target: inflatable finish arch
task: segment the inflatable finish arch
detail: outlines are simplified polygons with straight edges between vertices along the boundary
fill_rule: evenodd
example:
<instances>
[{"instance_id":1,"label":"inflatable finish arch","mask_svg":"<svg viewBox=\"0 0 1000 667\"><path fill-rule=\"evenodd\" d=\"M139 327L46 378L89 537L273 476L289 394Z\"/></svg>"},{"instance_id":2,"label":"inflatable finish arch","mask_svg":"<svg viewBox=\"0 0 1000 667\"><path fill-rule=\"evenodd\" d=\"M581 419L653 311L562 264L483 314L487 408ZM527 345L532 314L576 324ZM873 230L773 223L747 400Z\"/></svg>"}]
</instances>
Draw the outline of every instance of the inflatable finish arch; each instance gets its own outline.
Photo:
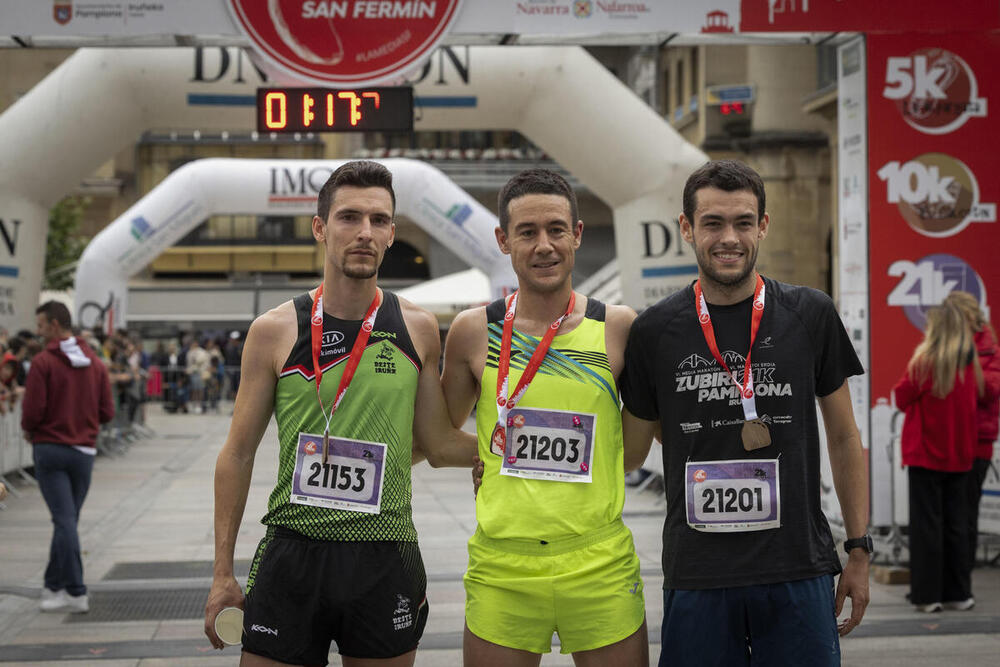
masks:
<instances>
[{"instance_id":1,"label":"inflatable finish arch","mask_svg":"<svg viewBox=\"0 0 1000 667\"><path fill-rule=\"evenodd\" d=\"M645 222L659 222L666 231L679 210L684 179L708 157L681 138L662 118L581 47L481 47L468 47L467 75L439 84L440 78L432 76L414 86L419 109L416 130L512 129L521 132L582 181L613 209L624 302L639 308L660 298L664 289L685 284L695 270L693 252L674 235L669 254L652 258L643 253ZM4 160L0 161L0 217L5 233L16 220L19 242L6 258L0 244L0 302L7 289L13 296L9 310L0 303L0 327L28 326L37 302L43 263L48 209L110 156L133 144L145 129L170 127L236 131L254 129L253 101L244 107L239 100L250 100L261 81L247 62L238 76L226 75L210 82L193 74L197 53L194 48L80 49L0 116L0 145L4 145ZM445 105L420 104L421 98L463 103ZM227 57L231 63L244 56L235 48Z\"/></svg>"},{"instance_id":2,"label":"inflatable finish arch","mask_svg":"<svg viewBox=\"0 0 1000 667\"><path fill-rule=\"evenodd\" d=\"M98 234L86 248L76 273L76 321L83 327L112 323L116 327L125 326L127 280L205 219L213 214L299 215L315 213L315 199L275 197L272 183L290 173L303 180L308 188L317 193L331 172L347 160L264 160L212 158L190 162L173 172L158 186ZM509 263L497 247L493 230L498 224L497 218L435 167L416 159L378 160L392 172L397 212L413 220L442 244L490 277L495 296L517 283Z\"/></svg>"}]
</instances>

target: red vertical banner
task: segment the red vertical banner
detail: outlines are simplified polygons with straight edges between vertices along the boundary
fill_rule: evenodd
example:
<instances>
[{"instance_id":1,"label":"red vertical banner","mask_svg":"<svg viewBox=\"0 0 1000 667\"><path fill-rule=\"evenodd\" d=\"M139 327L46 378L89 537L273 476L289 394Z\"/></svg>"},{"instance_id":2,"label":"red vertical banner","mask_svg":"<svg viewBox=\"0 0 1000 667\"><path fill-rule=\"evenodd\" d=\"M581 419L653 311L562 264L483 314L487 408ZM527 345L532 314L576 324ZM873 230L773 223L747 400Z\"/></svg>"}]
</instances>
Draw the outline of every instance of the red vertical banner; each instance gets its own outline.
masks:
<instances>
[{"instance_id":1,"label":"red vertical banner","mask_svg":"<svg viewBox=\"0 0 1000 667\"><path fill-rule=\"evenodd\" d=\"M868 36L869 172L869 242L872 406L884 404L922 335L927 309L940 303L949 292L960 289L974 294L986 311L1000 296L1000 235L995 204L1000 200L1000 131L990 112L1000 101L1000 75L994 66L1000 56L1000 33L874 34Z\"/></svg>"}]
</instances>

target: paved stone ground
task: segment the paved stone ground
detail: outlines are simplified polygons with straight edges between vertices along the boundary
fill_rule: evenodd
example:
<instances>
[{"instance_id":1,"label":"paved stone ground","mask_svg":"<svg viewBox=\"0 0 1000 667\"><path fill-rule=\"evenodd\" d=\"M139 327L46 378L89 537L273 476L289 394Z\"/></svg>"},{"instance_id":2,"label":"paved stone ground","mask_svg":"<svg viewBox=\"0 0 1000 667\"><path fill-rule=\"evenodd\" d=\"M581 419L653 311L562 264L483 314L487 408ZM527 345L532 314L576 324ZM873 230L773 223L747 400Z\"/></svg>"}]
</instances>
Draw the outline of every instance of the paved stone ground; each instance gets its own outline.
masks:
<instances>
[{"instance_id":1,"label":"paved stone ground","mask_svg":"<svg viewBox=\"0 0 1000 667\"><path fill-rule=\"evenodd\" d=\"M36 607L51 531L48 514L37 488L19 485L23 497L9 499L0 515L0 665L60 665L116 667L238 664L238 646L215 653L202 635L202 619L153 617L149 620L100 621L100 613L111 608L98 602L131 591L149 604L179 589L201 589L199 601L206 596L211 577L200 570L185 578L149 576L128 580L114 574L117 565L165 561L176 565L211 560L213 556L212 517L214 461L228 428L228 406L221 415L168 415L150 405L149 424L157 435L134 444L122 457L97 459L91 489L82 513L80 528L86 575L94 605L87 617L40 613ZM978 568L973 579L978 603L974 611L920 615L904 599L907 587L872 584L872 602L863 625L842 642L843 664L918 667L945 664L996 665L1000 654L1000 568ZM464 598L461 579L466 563L465 543L476 525L468 470L435 470L422 463L413 470L414 515L429 580L430 617L416 664L424 666L460 665ZM659 656L658 630L662 616L659 565L663 505L657 492L629 490L625 519L633 531L642 564L653 663ZM276 470L276 434L272 424L258 453L250 496L236 551L236 559L249 559L264 529L259 523ZM542 665L571 665L570 657L552 653L542 658ZM330 664L341 664L334 653Z\"/></svg>"}]
</instances>

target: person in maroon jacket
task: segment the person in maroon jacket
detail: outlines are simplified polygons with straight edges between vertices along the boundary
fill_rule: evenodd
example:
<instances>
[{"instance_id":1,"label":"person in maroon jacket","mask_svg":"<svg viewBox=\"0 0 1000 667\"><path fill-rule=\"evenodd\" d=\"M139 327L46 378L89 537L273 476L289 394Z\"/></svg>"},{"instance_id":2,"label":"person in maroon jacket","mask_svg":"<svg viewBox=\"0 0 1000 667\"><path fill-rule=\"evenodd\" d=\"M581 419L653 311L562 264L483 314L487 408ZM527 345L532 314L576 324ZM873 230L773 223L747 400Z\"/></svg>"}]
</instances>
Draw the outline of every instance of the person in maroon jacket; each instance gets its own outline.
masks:
<instances>
[{"instance_id":1,"label":"person in maroon jacket","mask_svg":"<svg viewBox=\"0 0 1000 667\"><path fill-rule=\"evenodd\" d=\"M46 342L45 349L34 357L26 380L21 425L32 443L35 475L44 499L49 509L54 527L40 608L44 611L87 612L89 607L83 572L77 525L81 508L89 487L96 449L95 444L100 424L110 421L114 415L108 371L89 347L72 336L70 311L61 303L50 300L36 310L38 336Z\"/></svg>"},{"instance_id":2,"label":"person in maroon jacket","mask_svg":"<svg viewBox=\"0 0 1000 667\"><path fill-rule=\"evenodd\" d=\"M974 455L972 480L969 485L970 521L970 570L974 567L976 550L978 545L978 517L983 485L993 457L994 445L1000 430L1000 351L995 330L984 315L977 300L972 294L962 291L952 291L945 300L955 304L964 314L972 329L984 380L984 387L977 404L977 439Z\"/></svg>"},{"instance_id":3,"label":"person in maroon jacket","mask_svg":"<svg viewBox=\"0 0 1000 667\"><path fill-rule=\"evenodd\" d=\"M968 551L968 489L976 439L976 402L983 382L971 331L962 312L951 302L928 310L925 336L914 352L903 376L893 389L897 407L905 412L901 444L903 465L908 467L909 489L909 527L911 578L910 600L921 612L935 612L944 608L964 610L973 607Z\"/></svg>"}]
</instances>

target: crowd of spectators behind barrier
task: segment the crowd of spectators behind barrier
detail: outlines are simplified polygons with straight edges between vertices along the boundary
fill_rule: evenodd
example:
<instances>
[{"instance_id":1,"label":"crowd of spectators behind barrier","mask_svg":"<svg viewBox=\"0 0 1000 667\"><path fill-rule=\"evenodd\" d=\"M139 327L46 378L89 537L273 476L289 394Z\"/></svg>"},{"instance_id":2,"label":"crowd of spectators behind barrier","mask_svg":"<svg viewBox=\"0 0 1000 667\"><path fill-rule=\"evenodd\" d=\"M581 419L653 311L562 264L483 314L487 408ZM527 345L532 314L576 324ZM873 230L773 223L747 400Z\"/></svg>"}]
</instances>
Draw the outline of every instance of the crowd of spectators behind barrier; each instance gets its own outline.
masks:
<instances>
[{"instance_id":1,"label":"crowd of spectators behind barrier","mask_svg":"<svg viewBox=\"0 0 1000 667\"><path fill-rule=\"evenodd\" d=\"M149 400L163 401L165 409L172 413L202 412L219 409L219 400L232 400L238 388L242 350L242 334L236 331L217 337L197 333L185 335L179 339L145 344L136 333L121 329L110 336L99 330L80 330L75 334L91 347L108 368L116 406L130 422L141 421L142 405ZM42 343L32 331L22 330L13 335L0 328L0 414L8 412L20 399L31 360L42 348Z\"/></svg>"},{"instance_id":2,"label":"crowd of spectators behind barrier","mask_svg":"<svg viewBox=\"0 0 1000 667\"><path fill-rule=\"evenodd\" d=\"M109 335L99 329L81 330L74 328L74 333L82 343L88 344L108 369L116 412L114 422L104 428L97 447L103 453L113 453L145 432L145 404L150 401L162 402L164 411L175 414L220 411L220 401L234 399L239 385L243 334L237 331L219 333L193 332L171 340L144 341L136 332L121 329ZM32 358L43 349L43 341L33 332L26 329L13 333L0 328L0 436L5 442L0 442L0 482L4 481L3 474L11 470L11 459L20 455L21 444L6 441L20 435L20 404ZM22 469L30 463L15 460L13 467Z\"/></svg>"}]
</instances>

